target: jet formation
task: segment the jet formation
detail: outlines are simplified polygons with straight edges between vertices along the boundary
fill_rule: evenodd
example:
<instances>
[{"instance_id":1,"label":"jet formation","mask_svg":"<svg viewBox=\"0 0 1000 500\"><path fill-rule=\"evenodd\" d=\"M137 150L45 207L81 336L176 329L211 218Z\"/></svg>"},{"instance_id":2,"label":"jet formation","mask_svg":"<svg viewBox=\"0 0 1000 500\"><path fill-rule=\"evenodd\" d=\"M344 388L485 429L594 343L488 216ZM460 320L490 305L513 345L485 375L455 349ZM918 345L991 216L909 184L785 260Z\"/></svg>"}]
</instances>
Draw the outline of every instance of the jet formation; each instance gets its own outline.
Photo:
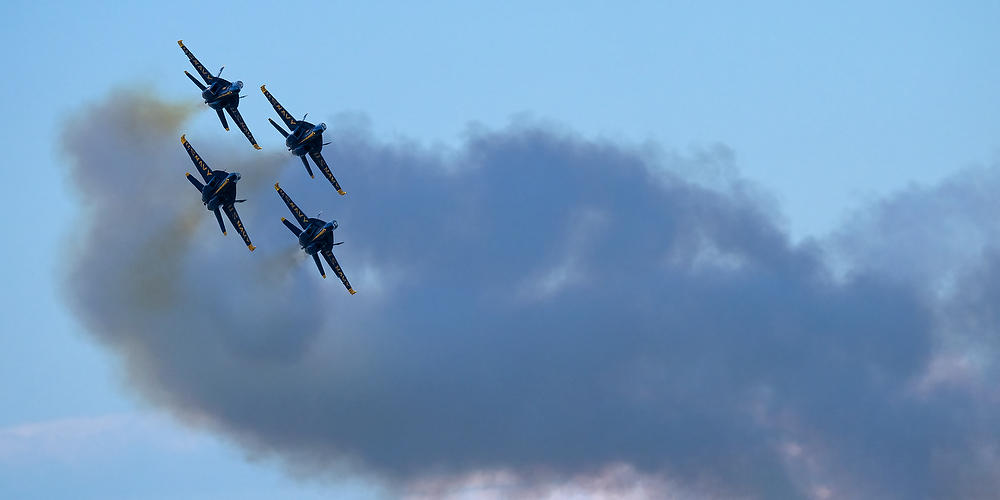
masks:
<instances>
[{"instance_id":1,"label":"jet formation","mask_svg":"<svg viewBox=\"0 0 1000 500\"><path fill-rule=\"evenodd\" d=\"M237 184L242 177L240 173L211 169L182 134L181 142L199 173L201 181L190 173L186 173L187 180L201 192L202 202L209 211L213 212L223 234L228 234L221 213L224 212L251 252L255 249L234 205L247 201L237 198ZM329 266L340 279L350 294L356 294L331 249L344 241L336 242L332 232L339 226L336 220L325 221L316 217L307 217L276 182L274 187L299 226L282 217L281 221L298 239L301 248L314 259L322 278L327 276L319 256L323 256ZM327 127L325 123L313 124L305 121L306 116L297 121L262 84L261 90L289 130L287 131L269 117L269 122L285 137L287 150L301 159L310 177L314 176L306 156L308 155L340 195L346 195L321 153L322 147L331 143L323 143L323 133ZM225 112L231 117L256 150L261 149L238 110L243 81L231 82L221 78L222 68L214 77L179 39L179 45L205 83L204 85L188 71L184 71L185 75L198 86L207 105L216 111L225 130L229 130Z\"/></svg>"}]
</instances>

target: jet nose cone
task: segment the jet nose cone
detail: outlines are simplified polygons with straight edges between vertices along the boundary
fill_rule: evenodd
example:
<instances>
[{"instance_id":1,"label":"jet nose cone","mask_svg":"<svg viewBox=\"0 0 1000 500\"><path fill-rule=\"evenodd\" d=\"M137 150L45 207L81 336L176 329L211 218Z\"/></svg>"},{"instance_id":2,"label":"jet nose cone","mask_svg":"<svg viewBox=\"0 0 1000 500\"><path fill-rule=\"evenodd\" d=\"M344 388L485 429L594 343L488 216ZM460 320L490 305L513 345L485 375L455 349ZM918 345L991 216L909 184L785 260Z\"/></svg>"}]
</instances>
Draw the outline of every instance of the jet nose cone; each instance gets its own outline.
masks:
<instances>
[{"instance_id":1,"label":"jet nose cone","mask_svg":"<svg viewBox=\"0 0 1000 500\"><path fill-rule=\"evenodd\" d=\"M238 88L241 89L242 89L244 84L243 83L242 81L236 81L235 83Z\"/></svg>"},{"instance_id":2,"label":"jet nose cone","mask_svg":"<svg viewBox=\"0 0 1000 500\"><path fill-rule=\"evenodd\" d=\"M327 125L324 123L320 123L319 126L322 131L325 131L327 129Z\"/></svg>"}]
</instances>

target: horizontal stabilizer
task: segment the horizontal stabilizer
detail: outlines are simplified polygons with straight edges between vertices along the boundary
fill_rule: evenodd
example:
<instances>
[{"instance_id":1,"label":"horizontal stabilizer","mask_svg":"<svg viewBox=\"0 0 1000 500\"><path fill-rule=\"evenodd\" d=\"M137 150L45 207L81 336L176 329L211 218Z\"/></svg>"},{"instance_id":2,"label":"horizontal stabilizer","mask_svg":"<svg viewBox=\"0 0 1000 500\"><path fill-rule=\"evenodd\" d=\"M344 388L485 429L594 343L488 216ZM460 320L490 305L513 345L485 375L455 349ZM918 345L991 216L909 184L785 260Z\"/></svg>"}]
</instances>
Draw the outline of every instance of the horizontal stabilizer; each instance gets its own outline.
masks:
<instances>
[{"instance_id":1,"label":"horizontal stabilizer","mask_svg":"<svg viewBox=\"0 0 1000 500\"><path fill-rule=\"evenodd\" d=\"M222 109L217 109L218 116L225 130L228 131L230 130L228 124L227 120Z\"/></svg>"},{"instance_id":2,"label":"horizontal stabilizer","mask_svg":"<svg viewBox=\"0 0 1000 500\"><path fill-rule=\"evenodd\" d=\"M220 212L218 208L217 207L214 211L214 212L223 235L227 234L225 226Z\"/></svg>"},{"instance_id":3,"label":"horizontal stabilizer","mask_svg":"<svg viewBox=\"0 0 1000 500\"><path fill-rule=\"evenodd\" d=\"M309 164L308 161L305 156L300 156L300 158L304 165L306 169L308 174L311 178L315 177Z\"/></svg>"},{"instance_id":4,"label":"horizontal stabilizer","mask_svg":"<svg viewBox=\"0 0 1000 500\"><path fill-rule=\"evenodd\" d=\"M282 217L281 220L284 225L297 237L303 232L298 228L290 221Z\"/></svg>"},{"instance_id":5,"label":"horizontal stabilizer","mask_svg":"<svg viewBox=\"0 0 1000 500\"><path fill-rule=\"evenodd\" d=\"M198 86L200 90L204 91L207 87L204 85L199 81L192 75L187 71L184 71L185 75L197 86Z\"/></svg>"},{"instance_id":6,"label":"horizontal stabilizer","mask_svg":"<svg viewBox=\"0 0 1000 500\"><path fill-rule=\"evenodd\" d=\"M204 191L204 185L189 173L185 173L186 177L199 191L200 192Z\"/></svg>"},{"instance_id":7,"label":"horizontal stabilizer","mask_svg":"<svg viewBox=\"0 0 1000 500\"><path fill-rule=\"evenodd\" d=\"M313 256L315 263L321 275L325 280L326 276L326 275L319 257L317 253L312 255Z\"/></svg>"},{"instance_id":8,"label":"horizontal stabilizer","mask_svg":"<svg viewBox=\"0 0 1000 500\"><path fill-rule=\"evenodd\" d=\"M282 135L283 136L287 138L289 134L289 132L285 131L282 127L270 118L268 118L268 121L279 131Z\"/></svg>"}]
</instances>

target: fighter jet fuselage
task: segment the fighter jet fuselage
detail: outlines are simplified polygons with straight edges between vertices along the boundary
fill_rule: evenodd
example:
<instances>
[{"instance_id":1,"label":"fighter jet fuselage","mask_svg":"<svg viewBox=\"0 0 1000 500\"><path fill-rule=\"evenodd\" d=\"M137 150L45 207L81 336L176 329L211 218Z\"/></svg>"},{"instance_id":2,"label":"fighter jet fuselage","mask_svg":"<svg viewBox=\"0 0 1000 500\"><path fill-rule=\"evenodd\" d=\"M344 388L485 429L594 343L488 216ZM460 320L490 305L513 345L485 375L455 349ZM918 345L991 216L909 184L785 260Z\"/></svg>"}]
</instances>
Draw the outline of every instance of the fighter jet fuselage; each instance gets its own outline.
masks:
<instances>
[{"instance_id":1,"label":"fighter jet fuselage","mask_svg":"<svg viewBox=\"0 0 1000 500\"><path fill-rule=\"evenodd\" d=\"M298 237L299 243L302 249L308 254L312 255L325 249L332 249L334 242L333 232L338 226L337 220L332 220L327 222L317 218L308 218L309 222L307 226Z\"/></svg>"},{"instance_id":2,"label":"fighter jet fuselage","mask_svg":"<svg viewBox=\"0 0 1000 500\"><path fill-rule=\"evenodd\" d=\"M235 203L236 199L236 188L237 182L241 179L241 175L236 172L229 173L221 170L214 170L210 179L202 191L202 200L209 211L214 211L221 206Z\"/></svg>"},{"instance_id":3,"label":"fighter jet fuselage","mask_svg":"<svg viewBox=\"0 0 1000 500\"><path fill-rule=\"evenodd\" d=\"M323 139L322 135L327 127L325 123L321 123L316 125L303 121L299 120L291 132L286 139L286 146L295 156L303 156L315 152L317 153L321 151L323 146Z\"/></svg>"},{"instance_id":4,"label":"fighter jet fuselage","mask_svg":"<svg viewBox=\"0 0 1000 500\"><path fill-rule=\"evenodd\" d=\"M202 96L206 104L217 111L229 107L234 107L238 106L240 98L240 93L243 87L242 81L230 82L226 80L216 77L208 88L202 91Z\"/></svg>"}]
</instances>

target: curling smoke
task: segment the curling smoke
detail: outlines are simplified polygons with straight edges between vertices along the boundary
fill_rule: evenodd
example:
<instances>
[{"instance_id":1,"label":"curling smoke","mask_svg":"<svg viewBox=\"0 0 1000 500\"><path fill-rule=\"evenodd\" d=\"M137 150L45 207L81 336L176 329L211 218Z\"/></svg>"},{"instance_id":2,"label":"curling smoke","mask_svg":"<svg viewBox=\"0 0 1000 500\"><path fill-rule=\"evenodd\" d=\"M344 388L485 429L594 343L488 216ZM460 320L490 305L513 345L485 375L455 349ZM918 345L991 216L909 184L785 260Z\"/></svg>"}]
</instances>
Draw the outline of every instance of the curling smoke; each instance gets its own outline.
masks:
<instances>
[{"instance_id":1,"label":"curling smoke","mask_svg":"<svg viewBox=\"0 0 1000 500\"><path fill-rule=\"evenodd\" d=\"M860 265L843 280L832 278L815 243L793 246L758 197L738 181L721 190L701 187L673 173L728 162L727 153L657 159L631 147L582 138L528 123L471 134L459 150L445 153L378 141L359 126L330 127L335 143L324 152L349 195L341 199L323 179L310 180L280 146L255 152L217 146L215 136L188 138L211 166L242 173L239 210L258 251L251 255L234 235L223 238L182 174L192 167L178 140L186 109L121 93L70 121L64 137L72 176L86 206L68 297L91 333L123 355L143 393L180 415L197 418L253 449L280 455L297 468L314 471L351 464L395 484L436 495L492 473L515 479L524 490L604 476L658 478L645 485L663 495L682 490L703 497L807 498L820 492L858 498L964 498L995 484L996 402L982 402L969 391L921 385L935 361L940 310L918 286ZM277 221L286 211L270 186L277 179L305 211L339 219L337 257L360 294L350 297L336 281L322 280L304 254L288 251L292 235Z\"/></svg>"}]
</instances>

